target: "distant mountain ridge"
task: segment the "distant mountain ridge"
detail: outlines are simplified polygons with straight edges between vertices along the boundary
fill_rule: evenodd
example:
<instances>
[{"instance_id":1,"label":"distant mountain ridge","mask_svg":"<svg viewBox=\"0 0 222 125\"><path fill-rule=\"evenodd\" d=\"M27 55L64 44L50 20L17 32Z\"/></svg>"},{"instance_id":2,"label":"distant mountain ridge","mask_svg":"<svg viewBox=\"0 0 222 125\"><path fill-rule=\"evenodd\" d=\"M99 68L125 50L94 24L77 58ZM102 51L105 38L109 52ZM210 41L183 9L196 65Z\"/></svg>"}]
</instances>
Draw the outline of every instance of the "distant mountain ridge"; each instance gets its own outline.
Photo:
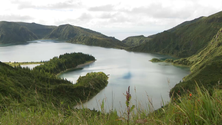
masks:
<instances>
[{"instance_id":1,"label":"distant mountain ridge","mask_svg":"<svg viewBox=\"0 0 222 125\"><path fill-rule=\"evenodd\" d=\"M147 42L146 42L135 47L132 47L128 50L132 51L145 52L153 52L157 53L170 55L178 57L187 57L192 55L198 52L205 47L212 38L222 26L222 12L220 12L207 17L202 17L189 21L187 21L169 30L153 35L152 39Z\"/></svg>"},{"instance_id":2,"label":"distant mountain ridge","mask_svg":"<svg viewBox=\"0 0 222 125\"><path fill-rule=\"evenodd\" d=\"M118 40L113 37L109 37L102 34L101 33L80 27L75 26L68 24L57 26L48 26L34 23L16 22L11 22L1 21L0 24L0 44L10 44L27 43L27 41L35 40L40 39L48 39L65 41L67 42L81 44L96 46L106 47L117 48L123 48L127 47L127 45Z\"/></svg>"},{"instance_id":3,"label":"distant mountain ridge","mask_svg":"<svg viewBox=\"0 0 222 125\"><path fill-rule=\"evenodd\" d=\"M200 17L196 19L189 21L184 22L170 29L154 35L151 37L147 37L143 38L143 41L147 40L147 42L142 43L136 46L129 48L130 51L159 53L174 56L181 58L176 60L167 59L163 61L178 65L185 65L191 67L191 73L185 77L177 84L171 89L170 94L172 96L178 96L178 92L181 94L186 94L184 91L194 92L197 83L200 87L204 86L211 95L216 87L221 84L222 68L222 11L207 17ZM136 43L141 40L141 37L135 36L137 37L129 37L127 42ZM180 92L184 92L185 93L180 93Z\"/></svg>"},{"instance_id":4,"label":"distant mountain ridge","mask_svg":"<svg viewBox=\"0 0 222 125\"><path fill-rule=\"evenodd\" d=\"M18 24L25 27L35 34L36 34L36 36L40 39L44 38L45 36L52 32L52 30L56 28L56 26L49 26L33 23L29 23L21 22L17 22Z\"/></svg>"},{"instance_id":5,"label":"distant mountain ridge","mask_svg":"<svg viewBox=\"0 0 222 125\"><path fill-rule=\"evenodd\" d=\"M1 21L0 24L0 44L11 44L26 43L28 41L34 40L39 38L32 32L27 28L16 23L11 22Z\"/></svg>"},{"instance_id":6,"label":"distant mountain ridge","mask_svg":"<svg viewBox=\"0 0 222 125\"><path fill-rule=\"evenodd\" d=\"M122 40L122 42L129 46L134 47L132 46L137 46L141 44L149 41L150 39L151 41L151 37L146 37L142 35L138 36L134 36L128 37L126 39Z\"/></svg>"},{"instance_id":7,"label":"distant mountain ridge","mask_svg":"<svg viewBox=\"0 0 222 125\"><path fill-rule=\"evenodd\" d=\"M124 48L128 46L113 37L108 37L100 33L93 31L89 29L87 29L80 27L75 26L68 24L64 24L66 25L61 25L53 30L52 32L45 37L45 39L51 39L62 40L66 40L67 42L81 44L96 46L108 47L117 48Z\"/></svg>"},{"instance_id":8,"label":"distant mountain ridge","mask_svg":"<svg viewBox=\"0 0 222 125\"><path fill-rule=\"evenodd\" d=\"M103 35L100 33L87 29L86 29L79 27L68 24L63 24L65 25L61 25L57 27L50 33L44 38L48 38L57 39L69 40L78 35L88 36L92 36L105 37L105 35Z\"/></svg>"},{"instance_id":9,"label":"distant mountain ridge","mask_svg":"<svg viewBox=\"0 0 222 125\"><path fill-rule=\"evenodd\" d=\"M180 63L189 63L191 67L191 72L188 76L184 77L182 82L177 84L171 91L171 95L174 92L180 91L181 89L190 90L190 91L195 89L195 80L200 86L204 85L203 86L208 89L210 88L212 91L212 89L215 85L219 85L222 74L222 48L222 27L212 38L212 39L204 49L203 49L198 53L190 57L181 59L179 60L184 60Z\"/></svg>"}]
</instances>

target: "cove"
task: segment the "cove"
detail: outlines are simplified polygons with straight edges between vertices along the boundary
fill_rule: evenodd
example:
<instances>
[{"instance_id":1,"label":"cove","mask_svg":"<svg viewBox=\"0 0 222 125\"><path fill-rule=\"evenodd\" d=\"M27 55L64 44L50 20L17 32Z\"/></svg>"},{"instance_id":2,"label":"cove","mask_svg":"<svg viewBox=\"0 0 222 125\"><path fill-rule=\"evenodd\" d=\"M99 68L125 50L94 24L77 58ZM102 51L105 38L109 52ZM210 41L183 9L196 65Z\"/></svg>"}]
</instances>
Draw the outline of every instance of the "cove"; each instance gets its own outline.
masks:
<instances>
[{"instance_id":1,"label":"cove","mask_svg":"<svg viewBox=\"0 0 222 125\"><path fill-rule=\"evenodd\" d=\"M167 56L155 54L143 53L136 53L118 49L97 47L53 41L51 40L38 40L36 41L30 41L29 44L19 45L0 46L0 61L5 62L13 61L20 62L25 62L34 61L32 62L46 61L55 56L58 56L65 53L77 52L81 52L87 54L93 55L97 60L93 63L86 66L79 70L70 71L63 73L59 77L67 79L75 83L79 76L83 76L90 72L99 72L101 71L109 75L109 82L106 88L105 88L93 98L87 102L83 104L83 106L92 109L100 110L100 105L103 99L105 102L105 110L108 111L114 109L120 112L126 111L125 102L125 97L124 95L129 85L131 88L131 93L132 97L131 102L133 104L138 108L144 109L148 109L149 99L152 99L153 106L154 110L162 106L162 100L165 102L169 101L169 92L172 87L177 83L182 80L183 77L189 74L189 68L176 66L161 62L159 63L153 63L149 61L153 58L170 58Z\"/></svg>"}]
</instances>

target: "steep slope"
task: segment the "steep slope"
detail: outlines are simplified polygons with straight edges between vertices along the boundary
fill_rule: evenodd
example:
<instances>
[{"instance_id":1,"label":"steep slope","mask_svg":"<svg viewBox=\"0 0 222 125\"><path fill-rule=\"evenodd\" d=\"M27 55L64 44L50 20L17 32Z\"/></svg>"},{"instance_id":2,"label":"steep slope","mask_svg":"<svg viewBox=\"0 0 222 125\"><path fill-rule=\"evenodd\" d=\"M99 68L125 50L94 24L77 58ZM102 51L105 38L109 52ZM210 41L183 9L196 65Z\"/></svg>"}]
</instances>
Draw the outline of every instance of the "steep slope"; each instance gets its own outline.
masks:
<instances>
[{"instance_id":1,"label":"steep slope","mask_svg":"<svg viewBox=\"0 0 222 125\"><path fill-rule=\"evenodd\" d=\"M0 45L1 43L5 44L9 44L26 43L28 41L34 40L39 38L33 33L25 27L22 26L16 23L12 22L7 22L3 21L1 22L0 23Z\"/></svg>"},{"instance_id":2,"label":"steep slope","mask_svg":"<svg viewBox=\"0 0 222 125\"><path fill-rule=\"evenodd\" d=\"M52 32L52 30L56 28L56 26L49 26L33 23L29 23L21 22L17 22L18 24L25 27L35 34L39 39L41 39L45 37L47 35Z\"/></svg>"},{"instance_id":3,"label":"steep slope","mask_svg":"<svg viewBox=\"0 0 222 125\"><path fill-rule=\"evenodd\" d=\"M113 37L108 37L100 33L93 31L92 30L79 27L70 25L71 24L62 25L57 27L55 26L47 26L39 24L34 23L14 22L7 22L4 21L0 22L0 43L6 44L10 44L27 43L27 41L35 40L40 39L48 39L63 40L67 42L81 44L96 46L106 47L117 48L123 48L127 47L127 45L118 40Z\"/></svg>"},{"instance_id":4,"label":"steep slope","mask_svg":"<svg viewBox=\"0 0 222 125\"><path fill-rule=\"evenodd\" d=\"M142 35L138 36L134 36L128 37L122 41L123 43L129 46L134 47L132 46L137 46L143 43L147 42L152 38L148 37L150 38L145 37Z\"/></svg>"},{"instance_id":5,"label":"steep slope","mask_svg":"<svg viewBox=\"0 0 222 125\"><path fill-rule=\"evenodd\" d=\"M221 78L222 74L222 31L222 27L208 44L206 48L205 48L197 54L192 56L188 58L186 58L187 61L192 62L193 62L193 65L191 67L191 74L190 74L183 79L184 81L178 84L171 90L171 95L174 90L175 92L181 89L190 90L190 91L195 89L195 81L203 85L207 88L211 88L215 85L220 83Z\"/></svg>"},{"instance_id":6,"label":"steep slope","mask_svg":"<svg viewBox=\"0 0 222 125\"><path fill-rule=\"evenodd\" d=\"M15 103L21 105L27 106L28 107L33 106L37 108L40 105L44 106L53 104L53 106L60 107L62 102L62 106L69 106L71 107L75 105L80 101L84 101L91 98L104 88L105 88L108 83L108 76L102 72L95 73L89 73L85 76L79 78L76 84L74 84L64 79L61 79L50 73L55 73L48 71L48 69L53 70L58 70L63 71L68 68L72 67L73 69L77 65L85 62L92 59L95 57L80 53L73 53L69 54L60 55L58 59L55 57L46 63L50 64L52 65L46 65L37 66L41 68L36 68L32 70L28 68L21 68L20 66L16 67L12 67L4 63L0 62L0 108L2 112L2 108L9 107ZM92 84L86 84L90 82Z\"/></svg>"},{"instance_id":7,"label":"steep slope","mask_svg":"<svg viewBox=\"0 0 222 125\"><path fill-rule=\"evenodd\" d=\"M82 27L73 26L69 24L64 24L66 25L61 25L54 29L50 34L46 36L46 38L59 39L65 40L69 40L76 36L90 36L105 37L105 36L97 32L87 29L81 28Z\"/></svg>"},{"instance_id":8,"label":"steep slope","mask_svg":"<svg viewBox=\"0 0 222 125\"><path fill-rule=\"evenodd\" d=\"M108 37L100 33L87 29L66 24L67 25L61 25L53 30L50 34L45 37L45 39L49 39L64 40L68 42L82 44L98 46L107 47L119 48L123 48L127 46L126 45L118 40L112 37Z\"/></svg>"},{"instance_id":9,"label":"steep slope","mask_svg":"<svg viewBox=\"0 0 222 125\"><path fill-rule=\"evenodd\" d=\"M149 52L154 52L164 54L166 54L179 57L187 57L192 55L198 52L205 47L212 38L222 26L222 12L220 12L207 17L201 17L194 20L185 22L171 29L158 34L154 35L152 39L148 42L135 47L128 49L132 51Z\"/></svg>"}]
</instances>

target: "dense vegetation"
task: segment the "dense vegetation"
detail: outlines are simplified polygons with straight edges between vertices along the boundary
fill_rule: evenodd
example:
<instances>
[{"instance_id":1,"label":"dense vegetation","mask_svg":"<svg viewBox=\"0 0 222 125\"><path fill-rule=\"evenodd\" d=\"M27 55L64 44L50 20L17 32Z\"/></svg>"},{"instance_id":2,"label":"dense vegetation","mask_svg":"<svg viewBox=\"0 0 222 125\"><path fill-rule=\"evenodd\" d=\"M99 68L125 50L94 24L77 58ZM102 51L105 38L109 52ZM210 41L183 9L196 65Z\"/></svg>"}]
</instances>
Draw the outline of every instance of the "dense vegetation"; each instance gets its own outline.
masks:
<instances>
[{"instance_id":1,"label":"dense vegetation","mask_svg":"<svg viewBox=\"0 0 222 125\"><path fill-rule=\"evenodd\" d=\"M151 40L149 39L148 38L149 42L144 43L138 46L130 48L129 50L133 51L146 52L153 52L170 55L178 57L187 57L197 53L198 52L207 46L207 45L212 38L222 26L222 12L220 12L215 14L208 17L201 17L194 20L185 22L169 30L164 31L164 32L153 35Z\"/></svg>"},{"instance_id":2,"label":"dense vegetation","mask_svg":"<svg viewBox=\"0 0 222 125\"><path fill-rule=\"evenodd\" d=\"M222 91L218 88L222 88L220 84L214 88L214 90L211 94L205 89L195 85L195 89L194 93L184 90L180 93L187 93L182 96L178 95L178 99L172 98L171 102L157 110L154 109L151 99L148 105L149 109L144 111L144 107L134 107L136 112L130 111L129 114L125 114L118 116L116 111L114 110L107 113L103 113L104 107L104 101L100 106L102 113L94 110L89 110L84 108L81 110L74 109L71 107L65 108L64 104L68 103L62 100L54 105L54 103L51 103L52 99L44 100L43 96L41 96L42 92L37 89L34 90L34 94L31 93L32 87L28 88L24 98L21 102L17 101L19 99L14 98L10 95L5 96L1 94L1 98L0 118L1 124L89 124L93 125L108 124L129 125L148 124L165 124L169 125L182 124L188 124L192 125L201 124L214 124L216 125L221 123L222 115L221 116L222 108ZM102 73L97 74L93 73L86 75L92 78L99 77L99 79L104 78L108 78ZM88 88L82 87L77 88L86 90L90 87L91 88L96 87L91 85L98 80L94 80L91 84L87 84ZM80 77L78 82L92 81L85 77ZM0 65L7 69L7 65L0 63ZM130 109L134 108L130 104L126 103ZM52 93L48 94L47 92L47 96L52 97ZM7 83L12 79L9 77ZM127 95L126 94L126 101L131 99L127 99ZM27 102L32 101L31 105ZM69 98L63 95L61 97ZM163 106L166 103L162 102ZM1 73L0 77L3 75ZM58 99L63 99L59 97ZM5 105L5 107L1 106Z\"/></svg>"},{"instance_id":3,"label":"dense vegetation","mask_svg":"<svg viewBox=\"0 0 222 125\"><path fill-rule=\"evenodd\" d=\"M105 87L108 83L108 76L102 72L90 72L92 73L87 73L86 76L80 76L78 79L76 85L75 83L76 89L76 95L83 96L83 97L86 96L89 98L90 98L96 94Z\"/></svg>"},{"instance_id":4,"label":"dense vegetation","mask_svg":"<svg viewBox=\"0 0 222 125\"><path fill-rule=\"evenodd\" d=\"M88 73L87 76L81 77L78 80L77 84L72 84L71 82L58 78L51 74L37 71L38 70L30 70L29 68L13 67L6 64L0 62L0 118L1 124L7 123L20 124L26 123L31 121L26 121L21 122L20 120L28 119L27 115L33 115L32 120L38 119L36 123L40 123L39 119L41 116L44 120L42 121L53 119L52 116L55 112L58 117L67 117L72 114L73 115L71 111L75 111L82 112L81 110L74 110L73 107L75 105L80 101L84 101L91 98L96 94L108 84L107 80L108 78L105 74L101 72L97 73ZM94 112L86 110L89 112L86 114L93 114L97 112ZM60 120L54 119L54 122L61 122ZM18 120L17 117L24 117ZM90 81L88 84L84 83ZM42 117L43 116L47 116L47 118ZM11 117L16 117L15 119ZM16 121L15 123L12 121ZM7 120L3 119L6 118Z\"/></svg>"},{"instance_id":5,"label":"dense vegetation","mask_svg":"<svg viewBox=\"0 0 222 125\"><path fill-rule=\"evenodd\" d=\"M105 38L107 37L105 37L103 38L91 36L86 37L84 36L78 36L80 37L76 37L72 39L69 41L68 42L80 44L83 44L93 46L109 47L114 48L119 48L123 49L127 47L127 46L114 38L110 37Z\"/></svg>"},{"instance_id":6,"label":"dense vegetation","mask_svg":"<svg viewBox=\"0 0 222 125\"><path fill-rule=\"evenodd\" d=\"M181 64L192 66L191 67L191 73L182 80L184 81L178 84L171 90L171 95L173 91L177 91L183 89L189 89L190 91L194 90L195 82L195 81L202 85L206 88L210 90L216 85L220 83L220 81L222 74L222 49L222 30L221 28L218 32L209 43L208 46L198 53L190 57L174 61Z\"/></svg>"},{"instance_id":7,"label":"dense vegetation","mask_svg":"<svg viewBox=\"0 0 222 125\"><path fill-rule=\"evenodd\" d=\"M37 104L46 105L49 103L54 103L52 104L56 106L60 106L61 101L64 106L72 106L81 100L81 102L95 95L109 83L107 81L108 77L103 73L90 73L83 77L79 78L77 83L73 85L71 82L58 78L54 74L66 69L63 67L74 67L80 63L84 63L86 61L91 60L95 60L94 57L80 53L73 53L71 54L65 54L60 56L59 59L53 59L45 63L46 65L42 65L32 70L28 68L21 68L20 66L16 67L12 67L4 63L0 63L0 92L1 96L0 101L0 108L2 108L10 106L12 102L10 101L21 103L28 106L37 106ZM54 70L47 70L49 69L44 67L49 66L49 68ZM2 99L6 97L10 98L8 100ZM67 64L67 61L70 61L70 64ZM55 69L54 66L59 66Z\"/></svg>"},{"instance_id":8,"label":"dense vegetation","mask_svg":"<svg viewBox=\"0 0 222 125\"><path fill-rule=\"evenodd\" d=\"M67 40L69 40L77 36L89 36L102 37L106 37L102 34L88 29L86 29L79 27L68 24L64 24L66 25L61 25L55 28L51 33L46 36L46 38L51 39Z\"/></svg>"},{"instance_id":9,"label":"dense vegetation","mask_svg":"<svg viewBox=\"0 0 222 125\"><path fill-rule=\"evenodd\" d=\"M122 41L124 43L129 46L134 47L132 46L137 46L141 44L149 41L150 39L151 41L151 37L145 37L142 35L138 36L136 36L128 37Z\"/></svg>"},{"instance_id":10,"label":"dense vegetation","mask_svg":"<svg viewBox=\"0 0 222 125\"><path fill-rule=\"evenodd\" d=\"M222 29L220 29L222 26L222 12L220 12L207 17L201 17L194 20L185 22L169 30L157 34L150 37L149 41L141 44L135 47L133 47L129 50L145 52L154 52L171 55L179 57L184 57L179 59L174 60L172 59L167 59L163 61L176 65L180 65L187 66L191 67L191 73L187 76L171 90L170 95L178 95L175 92L181 91L185 89L191 91L191 92L195 91L196 82L202 86L202 85L212 93L213 87L220 83L220 81L222 74L221 66L222 62L222 47L221 49L222 41ZM164 60L157 59L155 58L150 61L155 62L159 62ZM139 39L139 38L134 37L135 41Z\"/></svg>"},{"instance_id":11,"label":"dense vegetation","mask_svg":"<svg viewBox=\"0 0 222 125\"><path fill-rule=\"evenodd\" d=\"M71 43L75 43L89 45L107 47L118 48L122 48L126 47L126 45L120 41L112 37L108 37L100 33L87 29L82 28L80 27L74 26L67 24L66 25L62 25L56 28L48 35L44 38L49 39L64 40Z\"/></svg>"},{"instance_id":12,"label":"dense vegetation","mask_svg":"<svg viewBox=\"0 0 222 125\"><path fill-rule=\"evenodd\" d=\"M38 39L42 39L43 38L47 35L52 32L52 30L56 28L56 26L49 26L33 23L27 23L21 22L17 22L17 24L18 24L25 27L35 34L38 38Z\"/></svg>"},{"instance_id":13,"label":"dense vegetation","mask_svg":"<svg viewBox=\"0 0 222 125\"><path fill-rule=\"evenodd\" d=\"M83 123L77 119L76 115L83 116L87 114L89 119L94 118L99 116L103 116L105 118L99 120L106 120L107 118L102 114L97 111L91 111L86 109L80 110L72 108L77 104L83 102L91 98L95 95L108 84L108 79L107 75L102 72L94 73L96 72L89 73L85 76L79 77L76 84L74 84L66 80L58 78L53 74L51 72L47 72L47 67L45 70L44 65L38 66L42 68L39 71L38 68L31 70L28 68L23 68L19 66L12 67L4 63L0 62L0 124L56 124L61 123L65 124L78 123L78 124ZM46 63L46 65L51 64L55 67L57 65L62 67L57 67L59 69L64 66L70 67L75 66L79 63L83 63L89 60L95 60L95 58L91 56L80 53L73 53L69 54L60 55L58 59L52 59ZM68 65L66 61L71 61ZM74 117L74 121L69 118ZM114 115L117 116L116 112Z\"/></svg>"},{"instance_id":14,"label":"dense vegetation","mask_svg":"<svg viewBox=\"0 0 222 125\"><path fill-rule=\"evenodd\" d=\"M95 61L95 58L92 56L86 54L80 53L71 53L69 54L67 53L63 55L58 56L60 57L55 57L49 61L44 63L44 65L41 65L34 68L33 70L36 70L41 72L45 72L56 75L57 74L61 72L71 68L75 68L77 65L85 63L89 61Z\"/></svg>"},{"instance_id":15,"label":"dense vegetation","mask_svg":"<svg viewBox=\"0 0 222 125\"><path fill-rule=\"evenodd\" d=\"M184 77L182 82L179 83L171 90L170 95L171 97L174 93L174 96L178 94L177 92L180 91L184 90L188 90L192 92L195 91L196 81L200 86L204 86L211 94L212 92L214 87L221 83L220 82L222 74L222 47L221 48L222 42L222 29L220 29L212 38L212 39L205 48L198 53L192 56L185 58L175 59L177 60L170 59L162 60L154 58L150 61L155 62L160 62L162 61L176 65L189 66L191 71L191 72L188 76Z\"/></svg>"},{"instance_id":16,"label":"dense vegetation","mask_svg":"<svg viewBox=\"0 0 222 125\"><path fill-rule=\"evenodd\" d=\"M222 100L221 82L222 70L222 29L220 29L222 26L222 11L209 17L203 17L190 21L185 22L171 29L149 37L140 36L127 38L124 42L131 46L137 46L129 50L147 52L156 52L181 57L185 57L176 60L168 59L163 61L177 65L191 66L191 73L187 76L170 91L171 101L166 106L163 101L163 107L157 110L154 109L152 103L148 104L149 110L142 110L144 107L136 107L136 113L130 112L134 107L129 104L130 97L128 92L126 95L127 114L122 116L117 116L116 110L105 114L95 111L90 111L86 109L78 110L70 108L80 101L84 101L93 96L106 86L108 77L103 72L95 73L89 73L85 76L79 77L75 85L66 80L57 78L55 74L78 65L87 61L95 60L94 57L80 53L67 54L55 57L48 62L31 70L27 68L13 67L0 62L0 124L44 124L113 124L175 124L221 124ZM66 39L70 42L91 45L101 45L106 47L111 46L113 47L111 43L102 43L103 40L115 42L115 39L111 40L107 37L89 30L69 25L65 25L55 28L47 38ZM151 62L158 62L163 60L153 58ZM101 109L103 112L104 105L104 101L101 105ZM22 27L23 30L27 30L27 28ZM121 43L118 48L123 47ZM5 33L2 29L0 33ZM18 25L13 24L16 28ZM28 30L32 29L30 26ZM38 37L44 35L40 34Z\"/></svg>"},{"instance_id":17,"label":"dense vegetation","mask_svg":"<svg viewBox=\"0 0 222 125\"><path fill-rule=\"evenodd\" d=\"M154 62L161 62L164 61L157 58L153 58L149 61Z\"/></svg>"},{"instance_id":18,"label":"dense vegetation","mask_svg":"<svg viewBox=\"0 0 222 125\"><path fill-rule=\"evenodd\" d=\"M204 88L196 85L194 93L191 92L186 90L180 91L178 93L178 97L177 99L173 98L171 102L167 105L154 112L147 116L143 116L143 117L139 115L140 119L142 117L143 124L144 123L150 124L154 124L181 125L202 125L209 124L220 125L222 121L221 109L222 107L221 102L222 104L222 91L218 88L222 86L221 85L217 86L212 93L210 93ZM180 93L187 93L182 96L180 96Z\"/></svg>"},{"instance_id":19,"label":"dense vegetation","mask_svg":"<svg viewBox=\"0 0 222 125\"><path fill-rule=\"evenodd\" d=\"M28 41L34 40L38 38L35 34L28 30L27 28L16 23L2 21L1 23L0 21L0 44L11 44L26 43Z\"/></svg>"},{"instance_id":20,"label":"dense vegetation","mask_svg":"<svg viewBox=\"0 0 222 125\"><path fill-rule=\"evenodd\" d=\"M66 104L69 104L74 101L72 97L69 95L73 92L71 91L66 91L65 88L64 88L66 84L67 88L69 86L73 86L73 84L68 81L58 79L52 75L44 73L41 73L37 71L31 70L27 68L15 67L14 68L10 66L3 63L0 63L0 78L1 76L0 86L1 90L0 91L1 97L0 102L1 100L1 109L3 109L11 106L15 102L17 102L29 106L36 106L39 104L45 105L44 101L45 102L49 102L48 101L52 102L52 103L57 106L61 104L59 103L63 101L67 101L70 102ZM60 96L64 95L65 97L60 98L62 97ZM8 99L3 99L8 96ZM65 93L62 93L62 91L65 91Z\"/></svg>"},{"instance_id":21,"label":"dense vegetation","mask_svg":"<svg viewBox=\"0 0 222 125\"><path fill-rule=\"evenodd\" d=\"M70 123L69 118L77 115L84 115L86 114L92 117L105 116L97 111L73 109L76 104L86 101L94 96L108 84L108 79L107 75L102 72L94 73L96 72L89 73L85 76L80 76L76 84L74 84L66 80L58 78L53 74L57 72L48 72L48 68L46 68L42 65L32 71L28 68L23 68L19 66L12 67L4 63L0 62L0 124L56 124L61 123L66 124L77 123L82 123L74 120ZM49 61L44 63L48 66L52 65L51 69L54 69L51 71L59 71L65 68L62 67L74 67L80 63L91 60L96 60L93 56L86 55L81 53L72 53L68 54L60 55L59 58L54 58ZM53 66L57 66L58 70L55 68ZM66 62L70 60L70 63Z\"/></svg>"}]
</instances>

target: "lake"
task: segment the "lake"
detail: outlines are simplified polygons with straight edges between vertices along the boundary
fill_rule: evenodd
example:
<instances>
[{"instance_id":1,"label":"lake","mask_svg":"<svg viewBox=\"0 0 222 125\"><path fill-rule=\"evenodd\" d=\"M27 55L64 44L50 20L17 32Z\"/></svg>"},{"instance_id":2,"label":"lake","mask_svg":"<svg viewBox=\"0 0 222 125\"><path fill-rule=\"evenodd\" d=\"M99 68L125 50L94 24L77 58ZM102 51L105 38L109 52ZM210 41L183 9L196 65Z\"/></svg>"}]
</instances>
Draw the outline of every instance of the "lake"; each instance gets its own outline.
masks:
<instances>
[{"instance_id":1,"label":"lake","mask_svg":"<svg viewBox=\"0 0 222 125\"><path fill-rule=\"evenodd\" d=\"M162 104L167 102L170 100L169 95L169 91L174 85L182 80L182 78L190 73L189 68L176 66L169 64L161 62L162 63L153 63L149 61L153 58L171 58L168 56L155 54L130 52L123 50L110 48L106 48L67 43L48 40L38 40L34 41L30 41L29 44L20 45L0 46L0 61L5 62L12 61L20 62L35 61L37 62L42 61L46 61L56 56L66 53L76 52L80 52L92 55L96 58L95 62L81 69L73 71L66 72L60 75L61 78L69 79L74 85L79 76L83 76L90 72L99 72L101 71L109 75L108 84L106 88L105 88L93 98L87 102L83 104L83 106L92 109L100 110L100 106L103 99L105 103L105 110L107 111L115 109L120 113L126 111L125 100L125 94L129 85L131 88L131 93L132 97L131 102L133 104L138 108L144 109L148 109L149 98L152 102L154 109L160 108Z\"/></svg>"}]
</instances>

